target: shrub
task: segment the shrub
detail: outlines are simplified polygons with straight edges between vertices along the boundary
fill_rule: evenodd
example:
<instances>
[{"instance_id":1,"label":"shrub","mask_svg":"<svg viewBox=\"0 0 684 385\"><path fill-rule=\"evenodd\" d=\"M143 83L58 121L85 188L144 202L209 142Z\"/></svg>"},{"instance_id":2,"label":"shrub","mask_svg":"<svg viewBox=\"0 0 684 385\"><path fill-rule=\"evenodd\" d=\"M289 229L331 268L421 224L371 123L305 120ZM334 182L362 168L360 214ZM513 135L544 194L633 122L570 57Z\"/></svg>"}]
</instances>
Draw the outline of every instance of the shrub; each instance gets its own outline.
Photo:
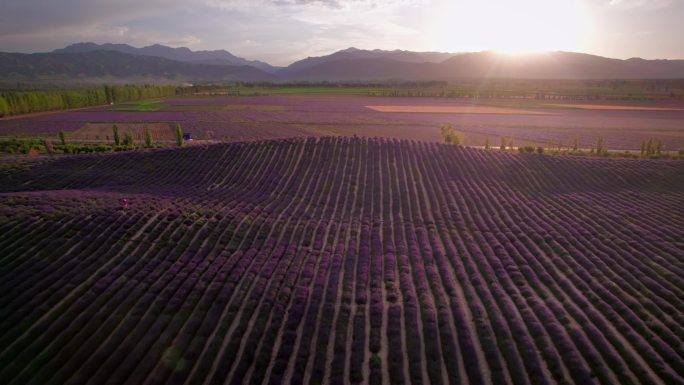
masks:
<instances>
[{"instance_id":1,"label":"shrub","mask_svg":"<svg viewBox=\"0 0 684 385\"><path fill-rule=\"evenodd\" d=\"M643 157L646 155L647 148L645 140L641 142L640 152L640 156Z\"/></svg>"},{"instance_id":2,"label":"shrub","mask_svg":"<svg viewBox=\"0 0 684 385\"><path fill-rule=\"evenodd\" d=\"M462 143L462 139L460 134L454 130L452 124L444 124L440 127L440 131L442 138L443 142L449 144L454 144L458 145Z\"/></svg>"},{"instance_id":3,"label":"shrub","mask_svg":"<svg viewBox=\"0 0 684 385\"><path fill-rule=\"evenodd\" d=\"M40 152L40 147L34 146L32 146L28 148L27 154L30 156L35 156L39 154Z\"/></svg>"},{"instance_id":4,"label":"shrub","mask_svg":"<svg viewBox=\"0 0 684 385\"><path fill-rule=\"evenodd\" d=\"M60 130L59 133L59 138L62 145L66 145L66 143L65 134L63 130Z\"/></svg>"},{"instance_id":5,"label":"shrub","mask_svg":"<svg viewBox=\"0 0 684 385\"><path fill-rule=\"evenodd\" d=\"M131 131L127 131L124 136L123 145L126 146L131 146L133 143L133 138L132 133Z\"/></svg>"},{"instance_id":6,"label":"shrub","mask_svg":"<svg viewBox=\"0 0 684 385\"><path fill-rule=\"evenodd\" d=\"M44 142L45 148L46 148L46 152L51 155L55 153L55 150L53 145L51 141L46 139Z\"/></svg>"},{"instance_id":7,"label":"shrub","mask_svg":"<svg viewBox=\"0 0 684 385\"><path fill-rule=\"evenodd\" d=\"M660 156L663 149L662 143L660 140L656 141L651 137L647 142L642 140L640 152L641 157L655 158Z\"/></svg>"},{"instance_id":8,"label":"shrub","mask_svg":"<svg viewBox=\"0 0 684 385\"><path fill-rule=\"evenodd\" d=\"M599 137L597 138L596 147L596 154L599 155L606 155L607 153L607 149L604 143L604 141L603 137Z\"/></svg>"},{"instance_id":9,"label":"shrub","mask_svg":"<svg viewBox=\"0 0 684 385\"><path fill-rule=\"evenodd\" d=\"M112 151L112 147L108 145L104 144L100 144L94 147L94 149L95 152L105 152Z\"/></svg>"},{"instance_id":10,"label":"shrub","mask_svg":"<svg viewBox=\"0 0 684 385\"><path fill-rule=\"evenodd\" d=\"M462 141L460 135L454 131L452 132L450 132L445 139L445 142L448 143L458 145L460 145Z\"/></svg>"}]
</instances>

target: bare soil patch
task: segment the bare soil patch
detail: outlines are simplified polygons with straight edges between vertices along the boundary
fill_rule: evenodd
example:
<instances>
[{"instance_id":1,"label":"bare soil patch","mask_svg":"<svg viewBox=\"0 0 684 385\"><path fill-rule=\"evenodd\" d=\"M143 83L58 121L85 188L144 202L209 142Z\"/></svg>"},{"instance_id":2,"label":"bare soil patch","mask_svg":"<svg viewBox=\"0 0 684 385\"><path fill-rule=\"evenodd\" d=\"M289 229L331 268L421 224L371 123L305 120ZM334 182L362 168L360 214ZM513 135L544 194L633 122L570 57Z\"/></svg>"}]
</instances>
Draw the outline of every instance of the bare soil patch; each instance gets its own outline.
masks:
<instances>
[{"instance_id":1,"label":"bare soil patch","mask_svg":"<svg viewBox=\"0 0 684 385\"><path fill-rule=\"evenodd\" d=\"M617 110L640 111L684 111L684 109L664 107L633 106L619 105L610 105L588 104L548 104L548 106L563 107L582 109L591 110Z\"/></svg>"},{"instance_id":2,"label":"bare soil patch","mask_svg":"<svg viewBox=\"0 0 684 385\"><path fill-rule=\"evenodd\" d=\"M470 105L446 106L430 106L426 105L418 106L402 106L380 105L366 107L374 111L383 112L418 113L446 113L469 114L505 114L528 115L547 115L550 113L544 112L520 109Z\"/></svg>"},{"instance_id":3,"label":"bare soil patch","mask_svg":"<svg viewBox=\"0 0 684 385\"><path fill-rule=\"evenodd\" d=\"M223 110L230 111L273 111L277 112L286 110L284 106L276 105L261 105L239 104L230 104L223 107Z\"/></svg>"},{"instance_id":4,"label":"bare soil patch","mask_svg":"<svg viewBox=\"0 0 684 385\"><path fill-rule=\"evenodd\" d=\"M85 141L109 141L113 140L113 125L117 125L120 138L123 138L127 132L131 132L135 142L143 142L145 137L145 131L149 129L151 133L153 141L158 141L175 140L175 134L173 129L169 123L156 122L124 123L113 122L109 123L86 123L79 129L68 134L68 140Z\"/></svg>"}]
</instances>

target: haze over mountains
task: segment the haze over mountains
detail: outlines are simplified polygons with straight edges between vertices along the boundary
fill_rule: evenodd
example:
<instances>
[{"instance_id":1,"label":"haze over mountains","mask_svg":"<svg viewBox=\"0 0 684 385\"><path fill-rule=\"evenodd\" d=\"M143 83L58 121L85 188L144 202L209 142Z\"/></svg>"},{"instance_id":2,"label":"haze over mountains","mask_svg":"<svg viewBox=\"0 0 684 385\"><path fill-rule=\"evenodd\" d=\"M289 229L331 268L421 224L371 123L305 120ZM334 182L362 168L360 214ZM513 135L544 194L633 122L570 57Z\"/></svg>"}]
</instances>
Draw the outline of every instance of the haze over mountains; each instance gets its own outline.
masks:
<instances>
[{"instance_id":1,"label":"haze over mountains","mask_svg":"<svg viewBox=\"0 0 684 385\"><path fill-rule=\"evenodd\" d=\"M87 81L106 80L185 81L378 81L388 80L407 81L454 80L468 78L559 79L649 79L684 78L684 60L647 60L635 58L623 60L572 52L555 52L515 55L488 51L468 53L453 53L346 49L326 56L305 58L282 69L260 61L240 58L225 50L209 51L193 51L187 48L172 48L157 44L141 48L137 48L124 44L109 44L79 43L48 53L25 54L11 53L0 53L0 78L5 81L74 80Z\"/></svg>"}]
</instances>

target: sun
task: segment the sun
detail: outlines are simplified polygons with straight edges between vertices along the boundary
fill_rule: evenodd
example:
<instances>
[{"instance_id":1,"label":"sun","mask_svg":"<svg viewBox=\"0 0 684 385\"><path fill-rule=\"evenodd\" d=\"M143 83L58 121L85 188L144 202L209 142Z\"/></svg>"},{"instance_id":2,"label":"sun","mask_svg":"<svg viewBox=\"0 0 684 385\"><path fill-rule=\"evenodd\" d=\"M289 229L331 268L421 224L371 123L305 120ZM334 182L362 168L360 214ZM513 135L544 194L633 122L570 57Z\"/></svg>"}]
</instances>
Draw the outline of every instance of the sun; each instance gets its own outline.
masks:
<instances>
[{"instance_id":1,"label":"sun","mask_svg":"<svg viewBox=\"0 0 684 385\"><path fill-rule=\"evenodd\" d=\"M464 51L493 50L503 52L524 52L565 50L570 51L578 51L583 49L590 24L587 10L582 0L520 0L514 1L502 0L463 1L459 0L438 0L434 5L434 10L424 23L429 23L426 27L426 43L434 48L451 51Z\"/></svg>"}]
</instances>

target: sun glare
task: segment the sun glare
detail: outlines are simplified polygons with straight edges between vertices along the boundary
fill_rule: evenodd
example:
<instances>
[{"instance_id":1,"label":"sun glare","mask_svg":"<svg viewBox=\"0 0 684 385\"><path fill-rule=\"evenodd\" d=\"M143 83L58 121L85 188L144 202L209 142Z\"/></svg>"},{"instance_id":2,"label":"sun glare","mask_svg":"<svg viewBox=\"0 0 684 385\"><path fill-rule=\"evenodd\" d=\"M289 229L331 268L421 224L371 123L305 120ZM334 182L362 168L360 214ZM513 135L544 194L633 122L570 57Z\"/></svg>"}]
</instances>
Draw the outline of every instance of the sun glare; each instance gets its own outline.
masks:
<instances>
[{"instance_id":1,"label":"sun glare","mask_svg":"<svg viewBox=\"0 0 684 385\"><path fill-rule=\"evenodd\" d=\"M566 50L571 51L579 51L583 49L590 25L587 11L581 0L521 0L515 1L501 0L463 1L445 0L425 22L430 24L425 28L429 31L426 37L431 41L425 42L432 48L453 51L491 50L514 53L523 52Z\"/></svg>"}]
</instances>

